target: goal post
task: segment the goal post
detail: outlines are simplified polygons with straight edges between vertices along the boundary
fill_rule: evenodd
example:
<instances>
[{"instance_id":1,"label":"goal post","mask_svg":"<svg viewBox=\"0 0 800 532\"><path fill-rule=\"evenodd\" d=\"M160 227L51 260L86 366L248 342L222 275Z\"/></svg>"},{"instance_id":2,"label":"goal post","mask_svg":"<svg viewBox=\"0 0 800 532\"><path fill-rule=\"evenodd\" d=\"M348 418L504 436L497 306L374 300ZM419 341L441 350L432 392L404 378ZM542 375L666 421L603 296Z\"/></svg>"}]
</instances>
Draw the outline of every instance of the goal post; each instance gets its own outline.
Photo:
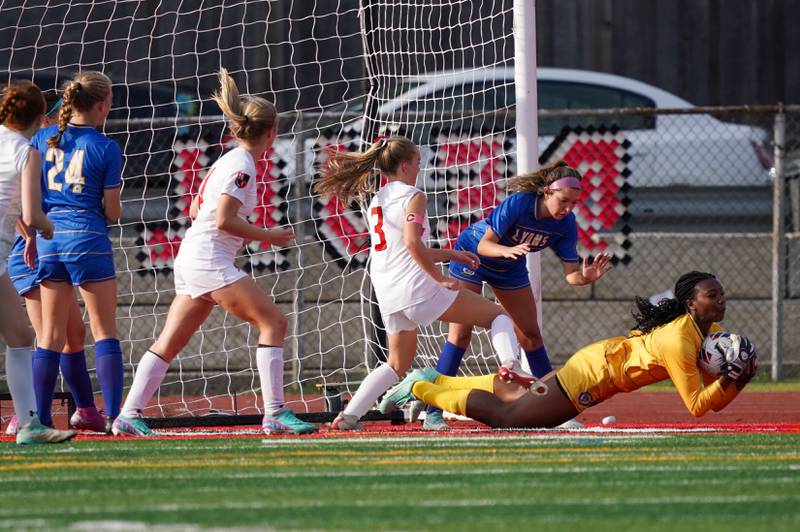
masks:
<instances>
[{"instance_id":1,"label":"goal post","mask_svg":"<svg viewBox=\"0 0 800 532\"><path fill-rule=\"evenodd\" d=\"M521 174L534 171L538 168L538 109L536 35L536 0L514 0L513 30L515 50L515 70L517 153L517 172ZM543 325L541 273L541 259L540 252L528 254L526 258L528 273L536 305L537 320L541 329ZM524 368L530 371L527 357L523 354L520 359Z\"/></svg>"}]
</instances>

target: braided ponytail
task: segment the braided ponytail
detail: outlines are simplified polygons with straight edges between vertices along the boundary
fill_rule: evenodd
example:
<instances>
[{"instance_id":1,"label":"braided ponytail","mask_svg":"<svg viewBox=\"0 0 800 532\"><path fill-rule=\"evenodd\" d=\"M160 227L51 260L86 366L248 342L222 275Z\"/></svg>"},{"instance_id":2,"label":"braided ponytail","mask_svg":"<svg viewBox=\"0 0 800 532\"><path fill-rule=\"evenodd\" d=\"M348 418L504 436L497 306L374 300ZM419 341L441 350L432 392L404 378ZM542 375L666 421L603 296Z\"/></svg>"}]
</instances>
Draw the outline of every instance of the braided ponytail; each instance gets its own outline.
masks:
<instances>
[{"instance_id":1,"label":"braided ponytail","mask_svg":"<svg viewBox=\"0 0 800 532\"><path fill-rule=\"evenodd\" d=\"M105 100L113 88L111 81L105 74L95 71L80 72L70 81L66 83L58 118L58 129L56 134L47 141L51 147L57 147L72 117L73 111L86 112L91 110L94 105Z\"/></svg>"},{"instance_id":2,"label":"braided ponytail","mask_svg":"<svg viewBox=\"0 0 800 532\"><path fill-rule=\"evenodd\" d=\"M73 109L73 101L78 84L73 82L68 85L64 91L58 117L58 129L56 134L48 140L48 145L54 148L58 146L71 118Z\"/></svg>"},{"instance_id":3,"label":"braided ponytail","mask_svg":"<svg viewBox=\"0 0 800 532\"><path fill-rule=\"evenodd\" d=\"M7 118L14 108L16 104L18 97L15 91L9 88L8 87L4 93L4 96L0 105L0 124L4 124Z\"/></svg>"},{"instance_id":4,"label":"braided ponytail","mask_svg":"<svg viewBox=\"0 0 800 532\"><path fill-rule=\"evenodd\" d=\"M646 333L657 327L667 323L686 313L688 301L694 298L696 293L696 285L703 280L715 279L714 275L706 272L692 271L681 276L676 283L674 290L675 297L662 299L655 306L646 299L639 297L634 298L638 313L633 311L633 317L636 323L634 329Z\"/></svg>"},{"instance_id":5,"label":"braided ponytail","mask_svg":"<svg viewBox=\"0 0 800 532\"><path fill-rule=\"evenodd\" d=\"M41 91L36 85L29 81L19 81L8 86L4 89L0 103L0 124L4 124L15 130L26 130L44 114L45 101Z\"/></svg>"}]
</instances>

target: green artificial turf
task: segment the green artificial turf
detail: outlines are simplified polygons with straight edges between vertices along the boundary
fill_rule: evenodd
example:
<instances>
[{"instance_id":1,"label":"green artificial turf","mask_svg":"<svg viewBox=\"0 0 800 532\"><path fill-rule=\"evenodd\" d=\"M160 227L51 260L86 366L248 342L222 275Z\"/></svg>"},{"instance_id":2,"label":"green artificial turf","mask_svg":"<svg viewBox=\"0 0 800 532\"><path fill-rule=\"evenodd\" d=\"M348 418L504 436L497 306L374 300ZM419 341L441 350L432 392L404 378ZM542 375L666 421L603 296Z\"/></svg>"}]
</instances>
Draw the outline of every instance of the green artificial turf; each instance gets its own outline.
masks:
<instances>
[{"instance_id":1,"label":"green artificial turf","mask_svg":"<svg viewBox=\"0 0 800 532\"><path fill-rule=\"evenodd\" d=\"M495 437L385 437L372 440L231 438L227 439L77 441L64 445L20 449L7 442L0 447L0 529L128 529L156 525L189 529L197 527L364 530L704 530L783 530L800 528L800 434L549 434Z\"/></svg>"}]
</instances>

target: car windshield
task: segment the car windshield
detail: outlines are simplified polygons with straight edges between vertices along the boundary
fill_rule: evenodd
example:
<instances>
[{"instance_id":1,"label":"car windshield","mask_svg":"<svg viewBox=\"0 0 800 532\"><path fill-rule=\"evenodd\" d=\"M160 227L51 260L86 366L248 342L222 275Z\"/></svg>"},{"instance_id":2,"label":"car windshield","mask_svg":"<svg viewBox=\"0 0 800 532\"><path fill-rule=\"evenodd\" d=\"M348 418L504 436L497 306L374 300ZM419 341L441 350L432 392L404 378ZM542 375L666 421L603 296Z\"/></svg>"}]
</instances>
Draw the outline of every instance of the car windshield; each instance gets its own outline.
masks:
<instances>
[{"instance_id":1,"label":"car windshield","mask_svg":"<svg viewBox=\"0 0 800 532\"><path fill-rule=\"evenodd\" d=\"M639 94L615 87L568 81L540 80L538 84L538 105L540 110L563 109L606 109L639 107L654 108L656 103L651 99ZM544 136L555 135L565 126L590 126L610 125L609 121L624 130L651 129L655 127L655 116L623 116L609 117L587 115L583 116L557 117L539 117L539 134Z\"/></svg>"},{"instance_id":2,"label":"car windshield","mask_svg":"<svg viewBox=\"0 0 800 532\"><path fill-rule=\"evenodd\" d=\"M458 113L464 112L489 111L513 107L515 103L514 81L507 79L497 79L478 82L465 83L441 88L431 93L422 95L404 105L393 113L439 112ZM655 102L646 96L619 88L573 81L539 80L538 85L538 101L540 110L561 109L604 109L642 107L655 107ZM597 126L609 121L608 117L586 116L540 118L540 135L555 135L566 125ZM623 129L651 129L655 127L655 118L644 116L619 116L613 118L613 123ZM403 91L397 95L407 93Z\"/></svg>"},{"instance_id":3,"label":"car windshield","mask_svg":"<svg viewBox=\"0 0 800 532\"><path fill-rule=\"evenodd\" d=\"M361 95L354 98L326 108L325 112L339 115L363 113L365 109L367 96ZM414 80L402 80L397 85L391 86L383 90L386 96L382 98L377 98L382 102L389 101L421 85L422 82Z\"/></svg>"}]
</instances>

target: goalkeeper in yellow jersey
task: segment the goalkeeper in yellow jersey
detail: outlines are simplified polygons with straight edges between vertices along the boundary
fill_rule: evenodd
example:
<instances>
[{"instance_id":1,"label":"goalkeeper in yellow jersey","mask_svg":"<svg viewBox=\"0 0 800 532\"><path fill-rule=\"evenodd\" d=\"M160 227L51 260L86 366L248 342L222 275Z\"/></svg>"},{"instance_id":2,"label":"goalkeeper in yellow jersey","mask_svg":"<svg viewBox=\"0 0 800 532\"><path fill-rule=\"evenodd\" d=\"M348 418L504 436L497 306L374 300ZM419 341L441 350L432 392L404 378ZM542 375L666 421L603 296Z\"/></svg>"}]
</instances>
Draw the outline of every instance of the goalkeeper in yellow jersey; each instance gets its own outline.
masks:
<instances>
[{"instance_id":1,"label":"goalkeeper in yellow jersey","mask_svg":"<svg viewBox=\"0 0 800 532\"><path fill-rule=\"evenodd\" d=\"M620 392L629 392L655 382L671 379L687 408L697 418L710 410L719 411L731 402L756 372L755 355L746 363L726 363L720 378L709 377L697 367L697 356L705 336L721 329L717 323L724 318L726 305L723 287L712 274L694 271L682 275L675 284L674 298L665 299L654 305L642 298L636 298L635 328L626 336L608 338L582 348L569 359L563 368L549 374L545 379L549 391L541 396L527 393L528 380L513 373L502 377L512 383L504 382L496 374L473 377L447 377L429 369L415 371L386 394L380 406L384 413L415 399L454 413L464 415L496 428L554 427Z\"/></svg>"}]
</instances>

